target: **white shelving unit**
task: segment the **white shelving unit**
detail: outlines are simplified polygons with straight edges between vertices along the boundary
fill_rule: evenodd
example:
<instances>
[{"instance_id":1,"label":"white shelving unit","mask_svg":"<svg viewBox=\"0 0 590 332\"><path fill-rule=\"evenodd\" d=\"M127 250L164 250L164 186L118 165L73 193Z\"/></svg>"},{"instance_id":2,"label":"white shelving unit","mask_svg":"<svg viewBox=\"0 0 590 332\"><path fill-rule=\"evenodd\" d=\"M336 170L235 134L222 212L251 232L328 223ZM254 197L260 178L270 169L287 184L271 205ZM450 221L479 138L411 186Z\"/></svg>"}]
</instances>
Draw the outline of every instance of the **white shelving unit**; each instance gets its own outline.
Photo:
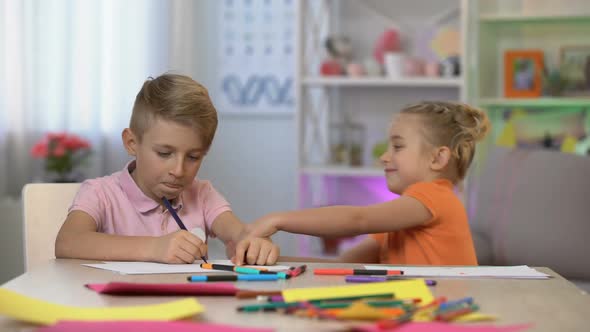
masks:
<instances>
[{"instance_id":1,"label":"white shelving unit","mask_svg":"<svg viewBox=\"0 0 590 332\"><path fill-rule=\"evenodd\" d=\"M466 21L464 8L466 0L446 0L442 1L416 0L411 2L399 0L300 0L297 6L297 40L296 107L298 150L298 207L302 208L341 204L368 204L393 198L393 194L384 199L383 192L386 187L383 171L375 165L371 152L373 145L386 139L387 131L391 117L405 105L424 100L465 100L466 88L464 77L408 77L393 79L383 76L372 77L320 76L319 69L322 59L327 58L323 43L328 35L339 35L349 37L353 46L353 60L361 63L372 54L373 46L380 34L387 28L397 26L402 36L404 52L416 56L416 38L425 27L433 27L439 24L453 24L462 28ZM365 137L362 148L362 165L358 167L330 164L330 125L343 119L362 125L365 129ZM318 255L317 243L307 237L302 237L299 246L301 255ZM381 193L372 197L366 181L379 184ZM461 37L461 53L465 54L465 38Z\"/></svg>"},{"instance_id":2,"label":"white shelving unit","mask_svg":"<svg viewBox=\"0 0 590 332\"><path fill-rule=\"evenodd\" d=\"M359 78L337 77L305 77L302 83L306 86L340 86L344 87L348 86L353 87L451 87L460 88L464 81L460 78L438 78L416 77L410 77L398 79L393 79L385 77L365 77Z\"/></svg>"}]
</instances>

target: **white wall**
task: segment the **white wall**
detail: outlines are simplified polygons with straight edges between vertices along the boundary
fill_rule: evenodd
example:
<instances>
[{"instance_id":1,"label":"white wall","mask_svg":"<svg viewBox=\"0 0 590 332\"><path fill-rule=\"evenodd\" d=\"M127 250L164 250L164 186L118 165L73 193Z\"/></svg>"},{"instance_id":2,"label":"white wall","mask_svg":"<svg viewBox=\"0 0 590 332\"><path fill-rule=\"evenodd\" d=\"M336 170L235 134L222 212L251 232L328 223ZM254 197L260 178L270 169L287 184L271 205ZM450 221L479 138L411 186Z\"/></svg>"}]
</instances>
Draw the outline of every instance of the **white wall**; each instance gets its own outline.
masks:
<instances>
[{"instance_id":1,"label":"white wall","mask_svg":"<svg viewBox=\"0 0 590 332\"><path fill-rule=\"evenodd\" d=\"M236 215L245 222L249 222L269 212L295 208L296 160L294 114L256 115L225 115L220 112L218 130L210 152L199 174L199 178L210 179L214 186L229 200ZM224 65L217 62L218 29L216 0L197 1L192 10L182 10L183 13L191 12L190 22L194 25L185 27L186 36L191 39L186 43L192 44L191 56L182 61L183 71L190 70L194 78L209 88L215 104L215 84L219 84L216 70ZM272 238L281 246L281 253L285 255L296 255L296 241L294 235L280 234ZM213 241L210 245L210 253L214 258L224 254L220 244ZM182 55L171 57L178 60Z\"/></svg>"}]
</instances>

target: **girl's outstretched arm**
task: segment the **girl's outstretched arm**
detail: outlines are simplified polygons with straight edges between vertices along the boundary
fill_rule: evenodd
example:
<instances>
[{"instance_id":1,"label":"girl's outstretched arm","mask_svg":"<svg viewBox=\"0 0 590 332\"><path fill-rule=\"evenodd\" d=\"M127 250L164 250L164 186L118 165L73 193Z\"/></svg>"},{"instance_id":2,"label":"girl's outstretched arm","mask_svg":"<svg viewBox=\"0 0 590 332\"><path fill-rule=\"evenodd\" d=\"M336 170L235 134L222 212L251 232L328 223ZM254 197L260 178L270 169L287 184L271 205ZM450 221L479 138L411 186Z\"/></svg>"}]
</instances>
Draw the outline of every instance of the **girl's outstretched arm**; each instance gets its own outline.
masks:
<instances>
[{"instance_id":1,"label":"girl's outstretched arm","mask_svg":"<svg viewBox=\"0 0 590 332\"><path fill-rule=\"evenodd\" d=\"M402 196L394 200L383 203L361 207L351 206L336 206L308 209L296 211L273 213L263 217L248 226L251 236L267 237L279 231L319 236L354 236L364 234L389 232L424 224L432 218L431 212L420 202L414 198L407 196Z\"/></svg>"}]
</instances>

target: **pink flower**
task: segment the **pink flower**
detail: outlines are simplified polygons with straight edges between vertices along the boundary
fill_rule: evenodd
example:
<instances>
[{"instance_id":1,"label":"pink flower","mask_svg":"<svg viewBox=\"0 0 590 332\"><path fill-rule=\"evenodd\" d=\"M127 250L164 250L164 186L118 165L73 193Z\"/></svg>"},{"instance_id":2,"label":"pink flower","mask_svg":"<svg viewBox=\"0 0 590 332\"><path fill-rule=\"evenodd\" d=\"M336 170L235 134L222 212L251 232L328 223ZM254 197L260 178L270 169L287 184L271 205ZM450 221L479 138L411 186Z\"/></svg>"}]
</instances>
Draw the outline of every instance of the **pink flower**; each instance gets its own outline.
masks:
<instances>
[{"instance_id":1,"label":"pink flower","mask_svg":"<svg viewBox=\"0 0 590 332\"><path fill-rule=\"evenodd\" d=\"M61 157L65 155L66 153L66 148L64 144L58 143L54 148L52 151L52 156L59 157Z\"/></svg>"},{"instance_id":2,"label":"pink flower","mask_svg":"<svg viewBox=\"0 0 590 332\"><path fill-rule=\"evenodd\" d=\"M45 165L45 170L54 172L63 177L73 171L85 161L91 152L91 145L87 140L83 139L76 135L61 132L59 133L49 133L35 143L30 152L34 158L44 159Z\"/></svg>"},{"instance_id":3,"label":"pink flower","mask_svg":"<svg viewBox=\"0 0 590 332\"><path fill-rule=\"evenodd\" d=\"M48 146L46 141L43 140L36 143L31 150L31 155L36 158L46 158L48 155Z\"/></svg>"}]
</instances>

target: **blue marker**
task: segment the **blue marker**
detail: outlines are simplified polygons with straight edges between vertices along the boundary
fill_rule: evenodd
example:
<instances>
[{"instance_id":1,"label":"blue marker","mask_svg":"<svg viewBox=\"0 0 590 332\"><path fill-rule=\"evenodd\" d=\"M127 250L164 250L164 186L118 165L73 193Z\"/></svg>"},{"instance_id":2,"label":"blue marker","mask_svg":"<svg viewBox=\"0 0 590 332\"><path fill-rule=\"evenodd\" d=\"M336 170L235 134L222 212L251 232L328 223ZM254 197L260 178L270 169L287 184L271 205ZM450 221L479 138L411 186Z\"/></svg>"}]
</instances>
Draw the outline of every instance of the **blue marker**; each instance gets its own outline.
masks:
<instances>
[{"instance_id":1,"label":"blue marker","mask_svg":"<svg viewBox=\"0 0 590 332\"><path fill-rule=\"evenodd\" d=\"M278 275L274 274L240 274L238 275L196 275L187 277L187 280L191 282L197 282L220 281L272 281L281 279Z\"/></svg>"}]
</instances>

